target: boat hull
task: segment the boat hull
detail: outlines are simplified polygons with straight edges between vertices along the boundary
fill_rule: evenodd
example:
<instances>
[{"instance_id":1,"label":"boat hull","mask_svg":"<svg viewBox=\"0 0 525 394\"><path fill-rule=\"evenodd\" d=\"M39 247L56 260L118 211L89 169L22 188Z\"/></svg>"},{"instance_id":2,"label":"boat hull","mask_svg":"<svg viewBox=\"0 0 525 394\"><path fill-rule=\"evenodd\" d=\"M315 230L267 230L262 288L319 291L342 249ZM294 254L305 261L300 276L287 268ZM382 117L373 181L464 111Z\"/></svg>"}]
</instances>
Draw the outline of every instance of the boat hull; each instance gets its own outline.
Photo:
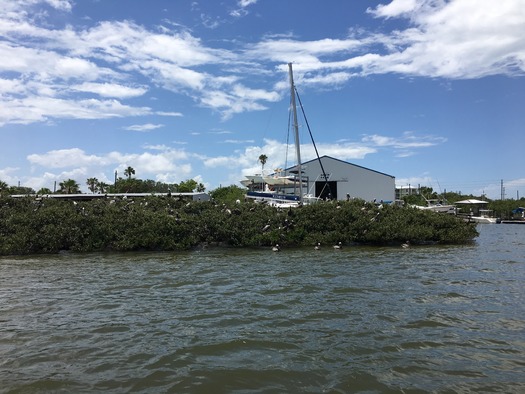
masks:
<instances>
[{"instance_id":1,"label":"boat hull","mask_svg":"<svg viewBox=\"0 0 525 394\"><path fill-rule=\"evenodd\" d=\"M482 224L493 224L500 223L500 220L496 218L484 217L480 217L472 216L468 218L468 221L471 222Z\"/></svg>"}]
</instances>

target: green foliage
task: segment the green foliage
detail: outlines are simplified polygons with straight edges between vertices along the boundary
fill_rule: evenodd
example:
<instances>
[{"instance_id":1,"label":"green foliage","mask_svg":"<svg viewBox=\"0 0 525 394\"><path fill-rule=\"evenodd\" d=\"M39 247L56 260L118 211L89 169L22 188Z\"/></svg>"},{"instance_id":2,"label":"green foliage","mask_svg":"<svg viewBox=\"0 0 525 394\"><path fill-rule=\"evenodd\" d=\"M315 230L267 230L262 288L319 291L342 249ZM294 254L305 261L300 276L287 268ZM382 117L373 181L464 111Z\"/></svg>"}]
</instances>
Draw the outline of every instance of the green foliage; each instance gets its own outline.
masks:
<instances>
[{"instance_id":1,"label":"green foliage","mask_svg":"<svg viewBox=\"0 0 525 394\"><path fill-rule=\"evenodd\" d=\"M521 214L514 214L512 211L520 207L525 207L525 198L522 198L518 200L497 200L489 201L488 209L493 210L494 216L499 217L503 219L512 219L521 217Z\"/></svg>"},{"instance_id":2,"label":"green foliage","mask_svg":"<svg viewBox=\"0 0 525 394\"><path fill-rule=\"evenodd\" d=\"M5 188L1 188L0 186L0 195L28 195L33 194L35 193L34 189L30 188L31 187L15 186L8 186Z\"/></svg>"},{"instance_id":3,"label":"green foliage","mask_svg":"<svg viewBox=\"0 0 525 394\"><path fill-rule=\"evenodd\" d=\"M7 194L7 190L9 187L7 183L3 181L0 180L0 195L2 195Z\"/></svg>"},{"instance_id":4,"label":"green foliage","mask_svg":"<svg viewBox=\"0 0 525 394\"><path fill-rule=\"evenodd\" d=\"M185 192L204 192L205 188L203 184L202 183L198 183L194 180L193 179L189 179L189 180L184 181L179 184L176 190L178 192L184 193Z\"/></svg>"},{"instance_id":5,"label":"green foliage","mask_svg":"<svg viewBox=\"0 0 525 394\"><path fill-rule=\"evenodd\" d=\"M46 195L54 193L48 188L42 187L44 188L39 189L36 193L36 194L41 195Z\"/></svg>"},{"instance_id":6,"label":"green foliage","mask_svg":"<svg viewBox=\"0 0 525 394\"><path fill-rule=\"evenodd\" d=\"M226 187L220 187L210 192L210 196L218 203L233 203L238 200L243 202L245 195L245 190L235 185L231 185Z\"/></svg>"},{"instance_id":7,"label":"green foliage","mask_svg":"<svg viewBox=\"0 0 525 394\"><path fill-rule=\"evenodd\" d=\"M194 180L190 180L184 181L179 184L169 184L148 179L144 180L130 177L125 179L121 178L117 179L115 184L106 188L108 193L158 193L181 192L191 192L195 191L202 192L206 189L201 183L198 183Z\"/></svg>"},{"instance_id":8,"label":"green foliage","mask_svg":"<svg viewBox=\"0 0 525 394\"><path fill-rule=\"evenodd\" d=\"M238 247L255 247L268 246L278 243L282 246L313 246L318 242L327 245L338 243L349 244L394 245L409 240L412 244L433 243L451 244L469 242L478 235L475 227L449 215L392 206L378 207L360 200L345 202L331 202L291 209L281 210L262 204L247 203L187 202L174 197L151 197L135 199L109 199L75 202L67 200L1 197L0 202L0 254L56 253L63 250L78 252L96 251L173 250L188 250L204 244ZM233 187L224 194L230 197L236 191Z\"/></svg>"},{"instance_id":9,"label":"green foliage","mask_svg":"<svg viewBox=\"0 0 525 394\"><path fill-rule=\"evenodd\" d=\"M131 177L126 179L119 178L113 186L109 188L109 193L144 193L153 192L154 186L154 181L145 181Z\"/></svg>"},{"instance_id":10,"label":"green foliage","mask_svg":"<svg viewBox=\"0 0 525 394\"><path fill-rule=\"evenodd\" d=\"M68 179L61 182L59 183L60 189L59 188L59 193L71 194L75 194L80 193L80 187L78 183L74 180L72 179Z\"/></svg>"}]
</instances>

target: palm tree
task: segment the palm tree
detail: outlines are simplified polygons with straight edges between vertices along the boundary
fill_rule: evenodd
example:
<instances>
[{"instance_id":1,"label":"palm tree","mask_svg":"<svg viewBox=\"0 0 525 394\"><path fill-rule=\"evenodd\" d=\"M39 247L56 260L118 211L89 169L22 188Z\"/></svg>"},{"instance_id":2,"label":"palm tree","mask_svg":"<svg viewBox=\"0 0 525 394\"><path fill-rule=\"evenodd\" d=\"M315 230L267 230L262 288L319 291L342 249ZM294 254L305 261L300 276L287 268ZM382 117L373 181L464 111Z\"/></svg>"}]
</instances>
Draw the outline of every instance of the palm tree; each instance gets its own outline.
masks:
<instances>
[{"instance_id":1,"label":"palm tree","mask_svg":"<svg viewBox=\"0 0 525 394\"><path fill-rule=\"evenodd\" d=\"M100 193L105 193L108 189L110 185L103 182L98 182L98 189Z\"/></svg>"},{"instance_id":2,"label":"palm tree","mask_svg":"<svg viewBox=\"0 0 525 394\"><path fill-rule=\"evenodd\" d=\"M268 158L265 154L261 154L258 159L259 163L260 162L262 166L262 174L264 170L264 166L266 163Z\"/></svg>"},{"instance_id":3,"label":"palm tree","mask_svg":"<svg viewBox=\"0 0 525 394\"><path fill-rule=\"evenodd\" d=\"M128 177L128 179L131 179L131 176L135 174L135 170L130 166L128 166L124 171L124 175Z\"/></svg>"},{"instance_id":4,"label":"palm tree","mask_svg":"<svg viewBox=\"0 0 525 394\"><path fill-rule=\"evenodd\" d=\"M264 166L266 163L268 158L267 155L263 154L261 154L258 159L262 166L261 174L263 181L261 185L261 187L264 191Z\"/></svg>"},{"instance_id":5,"label":"palm tree","mask_svg":"<svg viewBox=\"0 0 525 394\"><path fill-rule=\"evenodd\" d=\"M6 191L9 187L7 183L3 181L0 181L0 194L2 194L2 192Z\"/></svg>"},{"instance_id":6,"label":"palm tree","mask_svg":"<svg viewBox=\"0 0 525 394\"><path fill-rule=\"evenodd\" d=\"M99 186L99 182L97 178L93 177L87 179L86 184L87 184L89 189L93 194L98 190Z\"/></svg>"},{"instance_id":7,"label":"palm tree","mask_svg":"<svg viewBox=\"0 0 525 394\"><path fill-rule=\"evenodd\" d=\"M72 179L68 179L64 181L59 183L60 189L59 191L63 193L70 194L80 193L80 188L78 183L74 180Z\"/></svg>"},{"instance_id":8,"label":"palm tree","mask_svg":"<svg viewBox=\"0 0 525 394\"><path fill-rule=\"evenodd\" d=\"M36 194L40 195L44 195L51 194L54 193L48 188L42 187L44 188L39 189Z\"/></svg>"}]
</instances>

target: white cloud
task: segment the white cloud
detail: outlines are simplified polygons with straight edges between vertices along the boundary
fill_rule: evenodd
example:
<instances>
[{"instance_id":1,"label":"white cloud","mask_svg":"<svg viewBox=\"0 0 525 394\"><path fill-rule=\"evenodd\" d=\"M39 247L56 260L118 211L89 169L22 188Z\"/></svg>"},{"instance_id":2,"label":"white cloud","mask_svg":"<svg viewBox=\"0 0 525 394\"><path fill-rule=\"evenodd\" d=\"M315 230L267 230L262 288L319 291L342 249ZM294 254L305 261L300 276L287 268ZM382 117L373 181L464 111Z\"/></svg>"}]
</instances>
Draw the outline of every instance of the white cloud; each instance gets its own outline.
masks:
<instances>
[{"instance_id":1,"label":"white cloud","mask_svg":"<svg viewBox=\"0 0 525 394\"><path fill-rule=\"evenodd\" d=\"M396 149L421 148L429 147L444 143L448 140L446 138L426 135L422 136L418 136L411 132L405 132L400 138L377 135L367 135L362 138L363 142L379 147L392 147Z\"/></svg>"},{"instance_id":2,"label":"white cloud","mask_svg":"<svg viewBox=\"0 0 525 394\"><path fill-rule=\"evenodd\" d=\"M371 13L377 17L389 18L393 17L397 17L414 11L418 6L417 0L392 0L391 3L385 5L381 4L376 7L376 9L370 9L366 10Z\"/></svg>"},{"instance_id":3,"label":"white cloud","mask_svg":"<svg viewBox=\"0 0 525 394\"><path fill-rule=\"evenodd\" d=\"M256 4L258 0L237 0L237 4L239 8L230 11L230 16L237 18L239 18L247 15L248 13L247 7Z\"/></svg>"},{"instance_id":4,"label":"white cloud","mask_svg":"<svg viewBox=\"0 0 525 394\"><path fill-rule=\"evenodd\" d=\"M256 141L252 140L241 140L227 139L223 141L224 143L233 144L241 144L252 143L252 144Z\"/></svg>"},{"instance_id":5,"label":"white cloud","mask_svg":"<svg viewBox=\"0 0 525 394\"><path fill-rule=\"evenodd\" d=\"M169 24L158 31L153 31L130 21L103 21L92 27L47 28L45 23L37 24L29 11L38 5L46 4L59 12L70 12L74 2L55 0L26 0L18 2L9 0L0 14L0 33L5 39L0 42L0 70L14 74L12 78L2 77L0 105L8 110L0 111L0 124L41 122L53 118L101 119L116 116L133 116L149 113L143 108L134 109L115 102L109 110L108 102L90 103L73 96L75 91L122 99L139 97L152 86L189 96L199 104L219 112L225 120L241 112L266 110L265 103L280 100L285 88L286 63L293 60L296 82L304 86L338 89L353 77L373 74L398 73L403 75L454 78L475 78L498 74L516 75L525 73L525 37L522 33L525 22L525 7L522 0L509 0L502 2L467 0L438 1L434 0L395 0L368 10L369 14L377 18L398 18L405 28L382 34L353 30L346 39L325 38L306 41L275 36L234 50L207 47L200 39L178 25ZM270 74L280 81L274 85L277 91L254 88L240 83L241 78L272 69L268 62L275 63L279 72ZM245 0L237 4L243 10L254 5L255 1ZM40 100L42 96L52 97L59 101Z\"/></svg>"},{"instance_id":6,"label":"white cloud","mask_svg":"<svg viewBox=\"0 0 525 394\"><path fill-rule=\"evenodd\" d=\"M238 4L239 6L245 8L243 7L248 7L248 6L256 4L258 0L238 0Z\"/></svg>"},{"instance_id":7,"label":"white cloud","mask_svg":"<svg viewBox=\"0 0 525 394\"><path fill-rule=\"evenodd\" d=\"M161 116L176 117L182 117L183 115L182 113L178 112L170 112L158 111L154 113Z\"/></svg>"},{"instance_id":8,"label":"white cloud","mask_svg":"<svg viewBox=\"0 0 525 394\"><path fill-rule=\"evenodd\" d=\"M102 157L94 155L87 155L82 149L76 148L67 149L53 150L43 154L32 154L27 157L28 161L32 164L41 166L47 168L64 168L78 166L82 166L105 165L110 163Z\"/></svg>"},{"instance_id":9,"label":"white cloud","mask_svg":"<svg viewBox=\"0 0 525 394\"><path fill-rule=\"evenodd\" d=\"M385 42L389 41L400 49L380 58L363 70L366 72L397 72L415 75L452 78L477 78L489 75L503 74L512 75L525 72L525 38L522 33L525 22L525 5L522 0L512 0L501 2L470 0L440 1L395 1L386 6L379 6L374 13L380 17L402 17L409 18L414 26L390 37Z\"/></svg>"},{"instance_id":10,"label":"white cloud","mask_svg":"<svg viewBox=\"0 0 525 394\"><path fill-rule=\"evenodd\" d=\"M19 179L16 174L16 173L19 169L20 168L12 167L5 167L7 168L0 169L0 181L7 183L9 186L16 185L19 180Z\"/></svg>"},{"instance_id":11,"label":"white cloud","mask_svg":"<svg viewBox=\"0 0 525 394\"><path fill-rule=\"evenodd\" d=\"M130 87L118 84L110 83L103 83L85 82L79 85L75 85L71 86L72 90L97 94L104 97L126 98L137 97L143 95L147 91L147 87Z\"/></svg>"},{"instance_id":12,"label":"white cloud","mask_svg":"<svg viewBox=\"0 0 525 394\"><path fill-rule=\"evenodd\" d=\"M72 7L72 2L68 0L41 0L44 2L57 9L58 9L65 11L71 11ZM34 0L35 3L39 0Z\"/></svg>"},{"instance_id":13,"label":"white cloud","mask_svg":"<svg viewBox=\"0 0 525 394\"><path fill-rule=\"evenodd\" d=\"M295 163L295 158L294 147L278 141L270 139L265 139L263 147L250 146L232 156L227 157L223 156L205 158L204 163L205 167L214 167L223 166L227 168L240 168L242 173L247 175L256 172L260 172L260 164L258 159L261 154L265 154L268 158L265 167L266 170L282 167L283 168L291 166ZM375 153L376 149L363 144L347 143L341 143L331 144L321 143L316 145L319 152L323 155L337 157L343 160L362 159L369 154ZM301 144L301 154L303 162L317 158L315 150L311 144ZM288 162L285 161L288 155Z\"/></svg>"},{"instance_id":14,"label":"white cloud","mask_svg":"<svg viewBox=\"0 0 525 394\"><path fill-rule=\"evenodd\" d=\"M161 124L152 124L148 123L150 124L134 125L123 128L126 130L133 131L146 132L161 128L165 126Z\"/></svg>"},{"instance_id":15,"label":"white cloud","mask_svg":"<svg viewBox=\"0 0 525 394\"><path fill-rule=\"evenodd\" d=\"M320 58L321 56L338 55L352 51L362 47L364 43L356 39L350 38L345 40L335 39L322 39L314 41L304 41L289 39L268 39L251 46L247 50L246 54L255 59L262 58L285 64L293 60L295 70L302 74L303 72L326 68Z\"/></svg>"},{"instance_id":16,"label":"white cloud","mask_svg":"<svg viewBox=\"0 0 525 394\"><path fill-rule=\"evenodd\" d=\"M324 39L313 41L304 41L289 39L267 39L248 48L246 54L253 59L265 59L280 63L283 70L286 62L293 60L296 79L301 83L326 85L333 73L343 73L339 77L343 82L352 76L376 74L395 73L404 75L458 79L478 78L490 75L513 75L525 73L525 37L522 33L525 22L525 5L522 0L509 0L502 2L471 0L438 1L434 0L396 0L384 5L380 5L369 12L379 18L397 18L409 25L405 28L381 34L351 31L350 37L345 40Z\"/></svg>"},{"instance_id":17,"label":"white cloud","mask_svg":"<svg viewBox=\"0 0 525 394\"><path fill-rule=\"evenodd\" d=\"M105 181L112 181L115 169L119 176L123 176L124 171L129 165L136 170L136 176L142 179L152 179L162 181L169 180L170 183L177 182L188 178L191 174L193 166L189 161L192 157L184 150L176 149L165 146L146 146L145 149L149 149L154 152L128 153L114 151L99 155L87 154L84 150L77 148L54 150L41 154L34 154L28 155L27 160L32 166L33 173L44 170L43 175L23 178L23 185L31 187L36 190L42 187L49 187L52 182L70 178L77 180L84 188L83 181L88 177L96 175L98 179ZM11 184L15 184L17 168L7 168L0 171L0 178ZM60 172L48 171L60 168Z\"/></svg>"},{"instance_id":18,"label":"white cloud","mask_svg":"<svg viewBox=\"0 0 525 394\"><path fill-rule=\"evenodd\" d=\"M261 89L251 89L237 83L230 91L212 90L204 92L201 101L202 105L220 111L223 115L223 119L227 119L231 117L235 114L241 113L246 111L263 110L267 108L259 101L274 102L280 100L280 95L276 92L272 92Z\"/></svg>"},{"instance_id":19,"label":"white cloud","mask_svg":"<svg viewBox=\"0 0 525 394\"><path fill-rule=\"evenodd\" d=\"M14 123L27 124L40 121L45 121L51 118L80 119L103 119L128 116L136 116L150 114L150 109L145 107L142 108L126 106L115 100L98 100L94 99L80 100L76 101L42 96L32 96L22 99L4 100L0 109L0 126L9 123Z\"/></svg>"}]
</instances>

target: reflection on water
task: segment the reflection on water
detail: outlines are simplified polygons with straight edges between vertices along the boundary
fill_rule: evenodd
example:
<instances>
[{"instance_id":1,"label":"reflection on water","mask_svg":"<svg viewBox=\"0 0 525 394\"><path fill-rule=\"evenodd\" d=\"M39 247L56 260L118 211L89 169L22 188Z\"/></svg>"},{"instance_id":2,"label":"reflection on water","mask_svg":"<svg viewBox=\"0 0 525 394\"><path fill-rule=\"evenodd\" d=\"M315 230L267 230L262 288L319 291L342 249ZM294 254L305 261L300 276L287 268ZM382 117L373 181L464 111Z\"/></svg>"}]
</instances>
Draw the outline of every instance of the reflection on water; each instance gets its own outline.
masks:
<instances>
[{"instance_id":1,"label":"reflection on water","mask_svg":"<svg viewBox=\"0 0 525 394\"><path fill-rule=\"evenodd\" d=\"M523 372L525 365L525 316L523 283L525 278L525 225L490 225L480 228L482 234L474 245L454 247L370 248L352 246L342 250L284 249L279 254L266 250L209 250L187 253L63 255L0 259L0 392L324 392L525 392Z\"/></svg>"}]
</instances>

